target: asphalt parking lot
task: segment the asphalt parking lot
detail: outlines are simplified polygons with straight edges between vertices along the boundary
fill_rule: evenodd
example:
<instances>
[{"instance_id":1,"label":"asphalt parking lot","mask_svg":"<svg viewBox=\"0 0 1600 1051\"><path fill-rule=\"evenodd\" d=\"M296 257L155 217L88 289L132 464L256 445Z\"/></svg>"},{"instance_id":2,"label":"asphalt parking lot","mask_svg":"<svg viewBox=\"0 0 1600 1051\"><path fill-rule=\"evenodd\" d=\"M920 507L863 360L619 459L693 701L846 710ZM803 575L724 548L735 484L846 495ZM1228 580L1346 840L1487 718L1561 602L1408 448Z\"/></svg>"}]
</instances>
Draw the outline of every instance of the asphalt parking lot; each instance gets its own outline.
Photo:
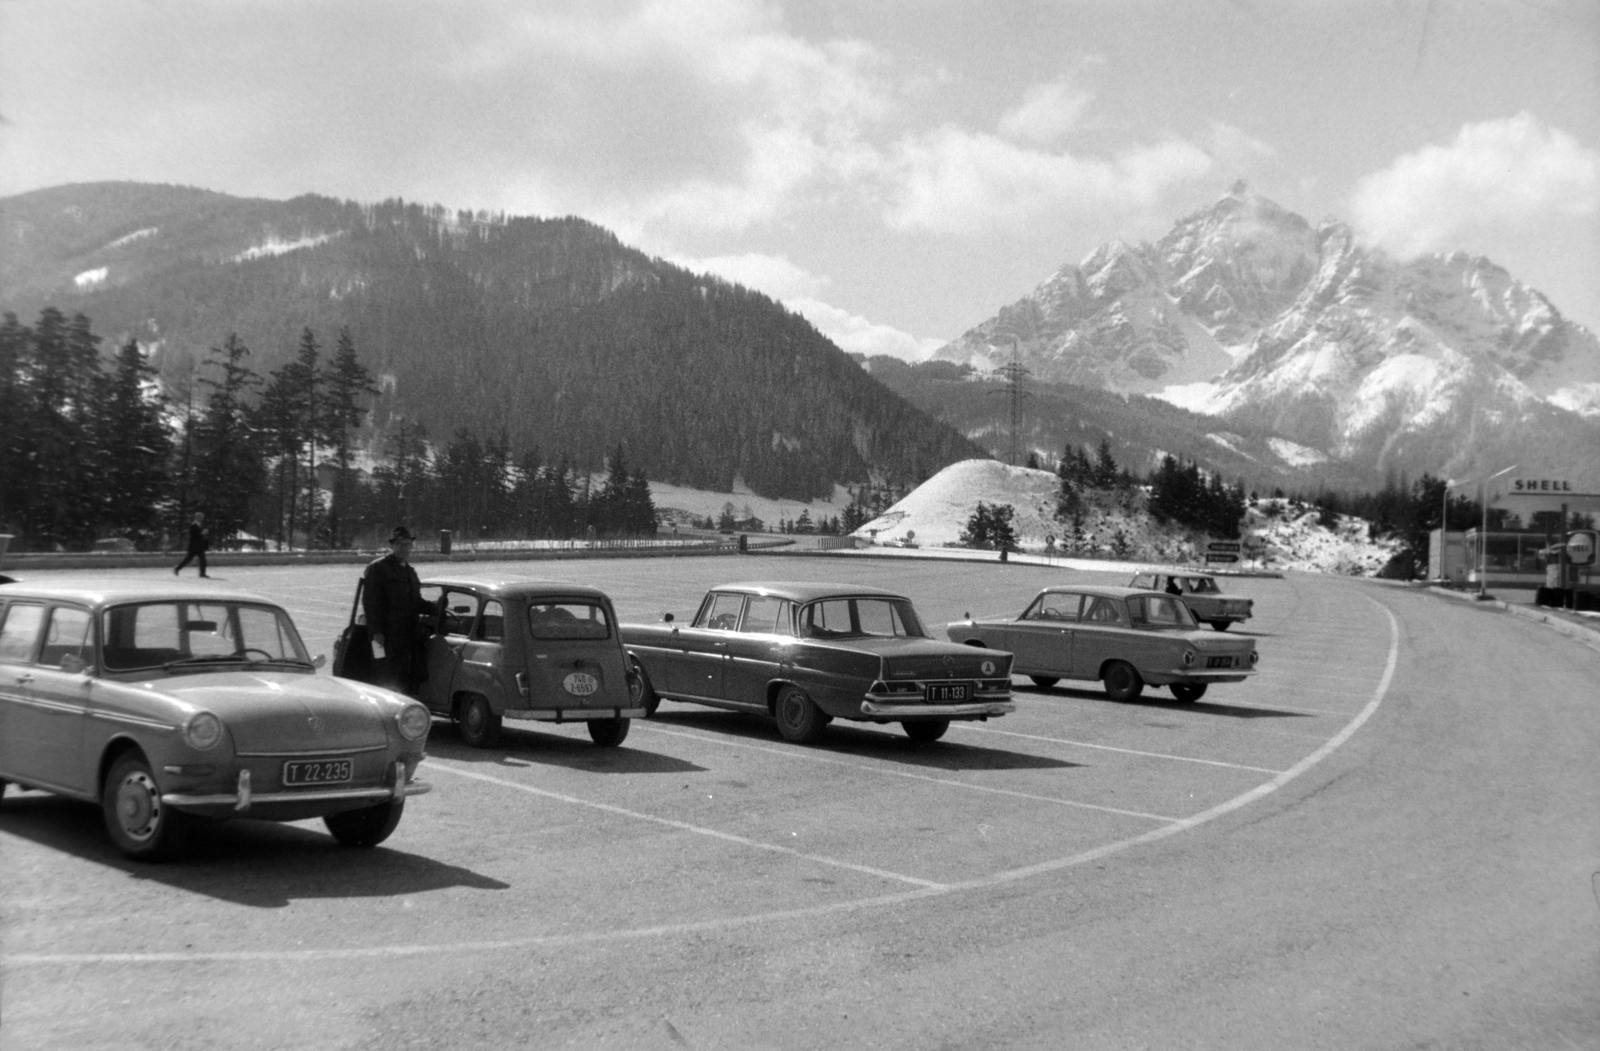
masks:
<instances>
[{"instance_id":1,"label":"asphalt parking lot","mask_svg":"<svg viewBox=\"0 0 1600 1051\"><path fill-rule=\"evenodd\" d=\"M1111 703L1093 683L1039 689L1016 679L1017 713L987 723L955 724L943 742L918 746L894 728L834 723L818 747L788 745L766 719L667 702L617 750L594 748L582 727L510 728L497 749L469 749L448 724L436 722L422 773L435 791L412 801L395 836L370 853L339 849L317 823L220 825L183 864L144 867L123 861L105 842L95 809L36 793L8 796L0 820L7 889L0 896L0 1027L8 1047L778 1046L932 1046L880 1016L800 1024L766 998L812 971L852 973L854 952L960 955L961 913L979 909L1012 933L1014 952L1032 951L1026 929L1013 929L998 903L1026 894L1015 917L1031 916L1085 872L1102 881L1156 846L1181 853L1209 840L1208 826L1233 825L1358 741L1391 696L1407 631L1396 603L1427 601L1345 581L1245 579L1232 588L1256 599L1260 675L1184 706L1157 690L1131 706ZM1123 576L1014 565L733 557L470 566L471 574L550 575L603 586L625 622L691 613L706 586L729 579L844 579L908 592L931 627L964 615L1019 610L1040 586L1066 577L1123 584ZM233 569L218 583L266 594L289 607L314 653L327 651L347 616L358 566ZM963 976L939 970L924 996L923 1012L936 1019ZM889 932L860 947L849 933L873 925ZM781 931L784 951L768 956L760 946ZM1197 865L1194 880L1221 878Z\"/></svg>"}]
</instances>

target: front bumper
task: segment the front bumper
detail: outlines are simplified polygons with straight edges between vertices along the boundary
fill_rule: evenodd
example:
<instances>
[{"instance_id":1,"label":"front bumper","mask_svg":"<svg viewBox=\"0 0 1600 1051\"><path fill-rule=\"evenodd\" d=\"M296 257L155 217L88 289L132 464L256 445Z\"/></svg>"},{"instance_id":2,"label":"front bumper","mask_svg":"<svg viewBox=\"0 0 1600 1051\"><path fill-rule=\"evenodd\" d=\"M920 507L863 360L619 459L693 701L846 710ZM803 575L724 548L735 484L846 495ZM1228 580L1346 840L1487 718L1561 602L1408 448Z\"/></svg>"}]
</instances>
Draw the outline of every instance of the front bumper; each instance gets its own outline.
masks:
<instances>
[{"instance_id":1,"label":"front bumper","mask_svg":"<svg viewBox=\"0 0 1600 1051\"><path fill-rule=\"evenodd\" d=\"M646 718L649 712L643 707L620 708L517 709L505 709L502 717L507 720L569 722L603 720L619 718Z\"/></svg>"},{"instance_id":2,"label":"front bumper","mask_svg":"<svg viewBox=\"0 0 1600 1051\"><path fill-rule=\"evenodd\" d=\"M1016 711L1016 705L1012 702L984 701L961 704L880 703L868 700L861 703L860 710L864 717L895 719L919 717L968 718L1005 715Z\"/></svg>"},{"instance_id":3,"label":"front bumper","mask_svg":"<svg viewBox=\"0 0 1600 1051\"><path fill-rule=\"evenodd\" d=\"M407 780L404 761L396 761L393 771L394 782L390 785L361 788L335 788L257 793L252 790L250 770L240 770L234 792L200 794L176 792L162 793L162 803L181 810L200 811L224 810L242 816L248 815L254 808L317 806L323 804L336 804L332 809L345 809L340 804L364 803L377 804L387 800L402 801L408 797L429 793L432 786L426 782Z\"/></svg>"}]
</instances>

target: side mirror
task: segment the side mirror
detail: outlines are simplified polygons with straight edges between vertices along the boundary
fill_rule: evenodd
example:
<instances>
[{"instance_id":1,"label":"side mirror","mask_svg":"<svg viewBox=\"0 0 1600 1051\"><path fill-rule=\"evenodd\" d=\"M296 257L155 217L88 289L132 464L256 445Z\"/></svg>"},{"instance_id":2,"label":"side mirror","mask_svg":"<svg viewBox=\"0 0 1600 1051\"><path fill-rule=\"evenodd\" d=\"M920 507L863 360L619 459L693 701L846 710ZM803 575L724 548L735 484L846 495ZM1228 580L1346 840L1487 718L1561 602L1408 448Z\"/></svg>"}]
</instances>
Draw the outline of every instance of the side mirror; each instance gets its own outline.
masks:
<instances>
[{"instance_id":1,"label":"side mirror","mask_svg":"<svg viewBox=\"0 0 1600 1051\"><path fill-rule=\"evenodd\" d=\"M672 612L668 612L663 615L663 622L668 623L672 623L674 620L674 616Z\"/></svg>"},{"instance_id":2,"label":"side mirror","mask_svg":"<svg viewBox=\"0 0 1600 1051\"><path fill-rule=\"evenodd\" d=\"M88 666L87 662L78 654L66 654L60 658L59 667L61 671L70 674L84 673Z\"/></svg>"},{"instance_id":3,"label":"side mirror","mask_svg":"<svg viewBox=\"0 0 1600 1051\"><path fill-rule=\"evenodd\" d=\"M327 660L326 654L318 654L312 659L311 663L314 668L321 668L326 664Z\"/></svg>"}]
</instances>

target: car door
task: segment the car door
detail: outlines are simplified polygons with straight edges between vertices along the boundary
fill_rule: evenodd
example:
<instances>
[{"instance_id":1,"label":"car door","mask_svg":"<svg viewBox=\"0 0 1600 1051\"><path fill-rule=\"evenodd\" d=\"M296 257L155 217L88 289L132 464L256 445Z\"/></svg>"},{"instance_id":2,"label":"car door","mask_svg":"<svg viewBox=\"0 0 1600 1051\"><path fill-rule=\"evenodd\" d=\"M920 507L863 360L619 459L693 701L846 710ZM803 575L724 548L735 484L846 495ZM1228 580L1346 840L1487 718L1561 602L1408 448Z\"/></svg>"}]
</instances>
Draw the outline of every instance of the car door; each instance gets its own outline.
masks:
<instances>
[{"instance_id":1,"label":"car door","mask_svg":"<svg viewBox=\"0 0 1600 1051\"><path fill-rule=\"evenodd\" d=\"M503 665L504 607L500 601L475 592L468 592L471 601L458 601L452 593L452 605L470 605L474 610L468 622L465 642L454 652L459 662L452 671L449 693L472 692L490 698L491 704L504 703L504 691L497 677L497 669ZM430 678L432 674L432 664L430 660Z\"/></svg>"},{"instance_id":2,"label":"car door","mask_svg":"<svg viewBox=\"0 0 1600 1051\"><path fill-rule=\"evenodd\" d=\"M32 740L38 731L32 687L36 677L33 661L44 621L45 607L42 602L12 601L0 610L0 774L26 780L35 764L32 759Z\"/></svg>"},{"instance_id":3,"label":"car door","mask_svg":"<svg viewBox=\"0 0 1600 1051\"><path fill-rule=\"evenodd\" d=\"M1078 624L1082 603L1082 594L1071 592L1045 592L1035 600L1008 632L1003 647L1014 653L1013 671L1019 673L1067 676L1073 674L1072 656L1075 630Z\"/></svg>"},{"instance_id":4,"label":"car door","mask_svg":"<svg viewBox=\"0 0 1600 1051\"><path fill-rule=\"evenodd\" d=\"M37 730L30 761L40 766L39 780L80 793L90 787L89 771L83 753L85 725L95 680L87 672L94 653L91 634L92 617L87 609L60 604L49 609L41 646L34 665L32 689Z\"/></svg>"},{"instance_id":5,"label":"car door","mask_svg":"<svg viewBox=\"0 0 1600 1051\"><path fill-rule=\"evenodd\" d=\"M782 672L793 651L793 628L791 606L788 601L772 596L753 595L748 597L737 631L729 634L725 641L727 658L724 666L723 691L728 700L765 708L766 686Z\"/></svg>"},{"instance_id":6,"label":"car door","mask_svg":"<svg viewBox=\"0 0 1600 1051\"><path fill-rule=\"evenodd\" d=\"M370 683L375 681L371 640L362 603L365 578L358 580L349 621L335 642L333 662L331 672L334 676Z\"/></svg>"},{"instance_id":7,"label":"car door","mask_svg":"<svg viewBox=\"0 0 1600 1051\"><path fill-rule=\"evenodd\" d=\"M1108 660L1128 657L1126 644L1129 628L1126 613L1121 602L1110 596L1085 596L1081 619L1075 631L1073 654L1073 675L1082 678L1099 678L1101 666Z\"/></svg>"},{"instance_id":8,"label":"car door","mask_svg":"<svg viewBox=\"0 0 1600 1051\"><path fill-rule=\"evenodd\" d=\"M462 654L470 639L470 632L478 611L478 598L465 588L436 585L422 585L422 597L425 605L432 603L438 612L435 630L425 641L428 677L419 690L419 698L430 710L443 714L450 714L452 699L457 689L456 677L462 663Z\"/></svg>"},{"instance_id":9,"label":"car door","mask_svg":"<svg viewBox=\"0 0 1600 1051\"><path fill-rule=\"evenodd\" d=\"M674 631L669 659L669 691L675 695L719 700L727 697L724 680L729 640L736 632L746 595L734 592L712 592L707 597L692 624Z\"/></svg>"}]
</instances>

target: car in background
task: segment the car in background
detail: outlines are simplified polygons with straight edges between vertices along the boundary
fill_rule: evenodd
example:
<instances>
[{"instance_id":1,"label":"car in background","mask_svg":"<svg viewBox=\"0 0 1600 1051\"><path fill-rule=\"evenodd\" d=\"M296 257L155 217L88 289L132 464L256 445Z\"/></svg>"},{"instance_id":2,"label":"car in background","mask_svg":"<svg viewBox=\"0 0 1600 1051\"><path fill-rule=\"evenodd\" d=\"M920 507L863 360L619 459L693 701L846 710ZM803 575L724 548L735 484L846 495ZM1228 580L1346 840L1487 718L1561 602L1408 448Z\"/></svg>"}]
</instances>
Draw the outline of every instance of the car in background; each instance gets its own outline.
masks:
<instances>
[{"instance_id":1,"label":"car in background","mask_svg":"<svg viewBox=\"0 0 1600 1051\"><path fill-rule=\"evenodd\" d=\"M596 746L619 746L630 731L630 719L646 715L639 684L631 680L611 600L601 589L554 581L430 577L423 580L428 676L418 689L418 698L432 714L455 720L463 740L476 748L492 747L500 741L504 722L583 722ZM364 681L372 679L372 646L362 607L362 584L358 583L350 620L335 645L334 675Z\"/></svg>"},{"instance_id":2,"label":"car in background","mask_svg":"<svg viewBox=\"0 0 1600 1051\"><path fill-rule=\"evenodd\" d=\"M263 597L209 587L128 582L115 584L0 584L0 794L10 782L100 804L111 841L125 855L142 861L175 857L205 820L238 817L290 822L320 816L336 840L351 846L372 847L394 832L409 797L429 790L414 778L432 722L423 706L400 695L315 674L324 658L310 659L288 612Z\"/></svg>"},{"instance_id":3,"label":"car in background","mask_svg":"<svg viewBox=\"0 0 1600 1051\"><path fill-rule=\"evenodd\" d=\"M930 638L908 597L880 589L845 584L759 582L728 583L710 589L690 623L679 626L668 613L661 623L623 626L623 640L652 713L662 698L772 716L783 738L796 743L816 742L832 719L886 724L898 721L909 738L923 743L940 739L954 720L985 720L1015 711L1010 692L1011 656L1002 652L979 652Z\"/></svg>"},{"instance_id":4,"label":"car in background","mask_svg":"<svg viewBox=\"0 0 1600 1051\"><path fill-rule=\"evenodd\" d=\"M1225 631L1232 625L1250 619L1253 611L1253 599L1223 593L1214 575L1201 572L1175 571L1146 571L1134 575L1129 587L1160 591L1180 596L1198 621L1208 624L1217 631Z\"/></svg>"},{"instance_id":5,"label":"car in background","mask_svg":"<svg viewBox=\"0 0 1600 1051\"><path fill-rule=\"evenodd\" d=\"M1146 685L1169 687L1178 702L1198 702L1211 684L1239 682L1254 674L1259 657L1253 640L1246 637L1219 638L1214 632L1200 630L1181 597L1146 589L1087 585L1044 588L1017 616L960 620L946 626L949 639L969 646L1005 649L1013 654L1012 671L1029 676L1036 685L1047 689L1063 679L1100 680L1111 699L1127 702L1138 699Z\"/></svg>"}]
</instances>

